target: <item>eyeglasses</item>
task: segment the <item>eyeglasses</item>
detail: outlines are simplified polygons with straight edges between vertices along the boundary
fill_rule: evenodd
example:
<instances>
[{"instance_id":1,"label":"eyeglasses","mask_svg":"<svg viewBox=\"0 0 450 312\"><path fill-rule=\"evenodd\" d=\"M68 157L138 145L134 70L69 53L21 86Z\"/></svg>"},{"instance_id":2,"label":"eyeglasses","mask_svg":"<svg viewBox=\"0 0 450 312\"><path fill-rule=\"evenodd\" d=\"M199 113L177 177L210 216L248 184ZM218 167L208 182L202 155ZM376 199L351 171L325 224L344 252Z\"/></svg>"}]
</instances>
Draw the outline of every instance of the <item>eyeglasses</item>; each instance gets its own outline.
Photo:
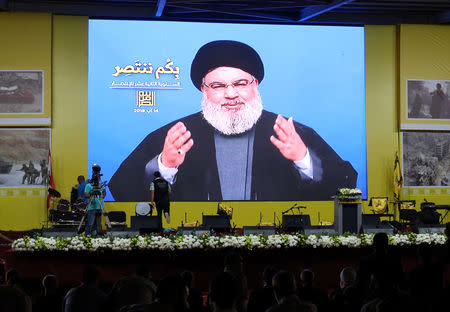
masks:
<instances>
[{"instance_id":1,"label":"eyeglasses","mask_svg":"<svg viewBox=\"0 0 450 312\"><path fill-rule=\"evenodd\" d=\"M228 84L221 82L213 82L209 84L202 83L204 86L209 88L216 92L222 92L226 90L229 86L232 86L235 90L240 91L244 90L256 80L253 76L251 81L250 81L246 79L240 79Z\"/></svg>"}]
</instances>

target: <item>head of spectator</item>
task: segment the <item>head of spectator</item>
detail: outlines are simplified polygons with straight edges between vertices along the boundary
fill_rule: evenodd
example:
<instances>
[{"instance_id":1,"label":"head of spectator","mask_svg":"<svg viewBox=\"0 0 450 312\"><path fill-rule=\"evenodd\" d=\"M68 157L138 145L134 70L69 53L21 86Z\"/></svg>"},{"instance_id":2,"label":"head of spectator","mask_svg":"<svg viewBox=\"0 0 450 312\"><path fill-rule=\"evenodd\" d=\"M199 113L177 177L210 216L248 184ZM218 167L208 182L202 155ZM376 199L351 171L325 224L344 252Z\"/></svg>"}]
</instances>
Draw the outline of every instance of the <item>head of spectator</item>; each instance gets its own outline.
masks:
<instances>
[{"instance_id":1,"label":"head of spectator","mask_svg":"<svg viewBox=\"0 0 450 312\"><path fill-rule=\"evenodd\" d=\"M340 271L340 288L343 289L355 283L356 281L357 274L355 269L351 267L346 267Z\"/></svg>"},{"instance_id":2,"label":"head of spectator","mask_svg":"<svg viewBox=\"0 0 450 312\"><path fill-rule=\"evenodd\" d=\"M272 284L277 302L280 303L285 298L291 296L296 295L297 288L294 275L290 272L286 271L280 271L273 276Z\"/></svg>"},{"instance_id":3,"label":"head of spectator","mask_svg":"<svg viewBox=\"0 0 450 312\"><path fill-rule=\"evenodd\" d=\"M377 254L383 254L387 253L389 241L388 235L386 233L382 232L379 232L375 234L373 238L373 245Z\"/></svg>"},{"instance_id":4,"label":"head of spectator","mask_svg":"<svg viewBox=\"0 0 450 312\"><path fill-rule=\"evenodd\" d=\"M181 277L183 282L189 289L192 288L194 280L194 276L192 272L190 271L185 271L181 273Z\"/></svg>"},{"instance_id":5,"label":"head of spectator","mask_svg":"<svg viewBox=\"0 0 450 312\"><path fill-rule=\"evenodd\" d=\"M113 286L110 297L113 311L119 311L122 307L129 306L134 304L143 305L152 303L155 295L156 289L155 285L148 279L141 276L129 276L121 279L116 282Z\"/></svg>"},{"instance_id":6,"label":"head of spectator","mask_svg":"<svg viewBox=\"0 0 450 312\"><path fill-rule=\"evenodd\" d=\"M81 175L77 177L77 180L79 184L80 184L85 181L85 177L82 175Z\"/></svg>"},{"instance_id":7,"label":"head of spectator","mask_svg":"<svg viewBox=\"0 0 450 312\"><path fill-rule=\"evenodd\" d=\"M243 272L243 260L240 254L239 254L235 252L231 252L226 255L224 261L224 265L225 269L224 270L228 272L240 273Z\"/></svg>"},{"instance_id":8,"label":"head of spectator","mask_svg":"<svg viewBox=\"0 0 450 312\"><path fill-rule=\"evenodd\" d=\"M272 280L274 276L278 271L275 267L271 266L266 266L264 269L263 273L263 277L264 287L268 287L272 288Z\"/></svg>"},{"instance_id":9,"label":"head of spectator","mask_svg":"<svg viewBox=\"0 0 450 312\"><path fill-rule=\"evenodd\" d=\"M95 267L86 267L83 272L82 275L82 282L86 285L92 287L96 287L98 286L100 273Z\"/></svg>"},{"instance_id":10,"label":"head of spectator","mask_svg":"<svg viewBox=\"0 0 450 312\"><path fill-rule=\"evenodd\" d=\"M417 250L418 254L418 255L422 261L422 264L425 265L430 265L432 262L432 252L433 248L429 245L425 244L420 244Z\"/></svg>"},{"instance_id":11,"label":"head of spectator","mask_svg":"<svg viewBox=\"0 0 450 312\"><path fill-rule=\"evenodd\" d=\"M152 280L152 276L149 267L146 265L141 265L137 266L135 271L135 275L138 276L151 280Z\"/></svg>"},{"instance_id":12,"label":"head of spectator","mask_svg":"<svg viewBox=\"0 0 450 312\"><path fill-rule=\"evenodd\" d=\"M58 290L58 280L56 276L51 274L49 274L45 276L42 281L42 285L44 288L44 295L47 296L57 294Z\"/></svg>"},{"instance_id":13,"label":"head of spectator","mask_svg":"<svg viewBox=\"0 0 450 312\"><path fill-rule=\"evenodd\" d=\"M6 274L6 284L9 286L14 286L20 284L21 280L21 278L19 272L15 269L10 269Z\"/></svg>"},{"instance_id":14,"label":"head of spectator","mask_svg":"<svg viewBox=\"0 0 450 312\"><path fill-rule=\"evenodd\" d=\"M188 296L188 290L184 283L179 274L170 274L161 280L158 285L156 295L156 301L162 304L167 304L172 306L176 310L185 310L188 306L187 298Z\"/></svg>"},{"instance_id":15,"label":"head of spectator","mask_svg":"<svg viewBox=\"0 0 450 312\"><path fill-rule=\"evenodd\" d=\"M314 272L309 269L304 269L300 274L300 278L301 284L303 288L311 288L315 277Z\"/></svg>"},{"instance_id":16,"label":"head of spectator","mask_svg":"<svg viewBox=\"0 0 450 312\"><path fill-rule=\"evenodd\" d=\"M210 303L212 307L213 312L235 311L235 307L238 296L237 288L237 282L233 275L227 272L221 272L216 275L211 282L209 292Z\"/></svg>"}]
</instances>

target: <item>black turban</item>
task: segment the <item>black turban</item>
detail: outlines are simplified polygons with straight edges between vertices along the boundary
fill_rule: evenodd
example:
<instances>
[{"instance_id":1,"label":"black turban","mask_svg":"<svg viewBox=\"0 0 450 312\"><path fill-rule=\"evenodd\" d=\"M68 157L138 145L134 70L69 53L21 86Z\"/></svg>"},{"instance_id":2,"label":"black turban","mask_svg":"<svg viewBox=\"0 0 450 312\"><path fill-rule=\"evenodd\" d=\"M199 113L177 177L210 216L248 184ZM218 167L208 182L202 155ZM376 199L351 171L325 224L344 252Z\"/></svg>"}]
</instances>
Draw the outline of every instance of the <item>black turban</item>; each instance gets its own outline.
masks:
<instances>
[{"instance_id":1,"label":"black turban","mask_svg":"<svg viewBox=\"0 0 450 312\"><path fill-rule=\"evenodd\" d=\"M200 48L195 56L191 66L191 79L194 85L200 90L204 76L213 69L224 66L238 68L252 75L260 82L261 82L264 76L264 67L260 57L256 51L250 46L240 42L227 40L220 40L207 43Z\"/></svg>"}]
</instances>

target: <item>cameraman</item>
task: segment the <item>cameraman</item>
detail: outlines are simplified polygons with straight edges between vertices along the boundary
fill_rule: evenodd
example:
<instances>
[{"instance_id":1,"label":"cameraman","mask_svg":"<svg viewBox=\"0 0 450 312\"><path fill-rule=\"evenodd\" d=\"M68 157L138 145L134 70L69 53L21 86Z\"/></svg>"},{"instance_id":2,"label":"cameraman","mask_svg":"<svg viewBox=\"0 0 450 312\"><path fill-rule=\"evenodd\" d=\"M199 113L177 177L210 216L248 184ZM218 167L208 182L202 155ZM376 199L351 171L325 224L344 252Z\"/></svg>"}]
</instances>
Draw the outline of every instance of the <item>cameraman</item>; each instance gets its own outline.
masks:
<instances>
[{"instance_id":1,"label":"cameraman","mask_svg":"<svg viewBox=\"0 0 450 312\"><path fill-rule=\"evenodd\" d=\"M85 236L91 235L95 230L95 236L101 232L101 217L103 209L103 199L106 195L106 191L102 185L100 185L100 166L94 164L92 167L93 173L92 178L86 186L84 192L85 196L88 200L87 215L85 230Z\"/></svg>"}]
</instances>

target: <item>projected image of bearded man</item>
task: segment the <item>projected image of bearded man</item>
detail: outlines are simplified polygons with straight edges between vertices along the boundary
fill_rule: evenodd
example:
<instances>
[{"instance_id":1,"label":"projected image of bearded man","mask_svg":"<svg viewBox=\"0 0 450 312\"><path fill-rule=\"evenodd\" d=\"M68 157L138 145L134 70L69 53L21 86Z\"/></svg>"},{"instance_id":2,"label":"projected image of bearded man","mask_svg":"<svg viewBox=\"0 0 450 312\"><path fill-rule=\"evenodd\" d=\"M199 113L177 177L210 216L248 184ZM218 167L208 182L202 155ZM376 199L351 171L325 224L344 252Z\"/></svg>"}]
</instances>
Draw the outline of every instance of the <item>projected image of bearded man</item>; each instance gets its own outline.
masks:
<instances>
[{"instance_id":1,"label":"projected image of bearded man","mask_svg":"<svg viewBox=\"0 0 450 312\"><path fill-rule=\"evenodd\" d=\"M214 79L214 76L223 76L224 73L231 72L236 72L236 76L246 77L235 81L229 87L222 82L213 82L208 85L204 83L203 91L202 108L203 117L216 129L224 135L234 135L243 133L249 130L255 125L262 113L262 105L261 98L257 89L252 89L250 85L256 83L254 77L247 77L246 73L238 69L225 67L221 67L208 74L208 79ZM210 91L210 96L207 91Z\"/></svg>"},{"instance_id":2,"label":"projected image of bearded man","mask_svg":"<svg viewBox=\"0 0 450 312\"><path fill-rule=\"evenodd\" d=\"M327 200L341 187L355 187L357 175L351 164L341 159L327 143L312 129L289 118L264 111L258 88L264 77L264 66L257 52L246 44L234 41L214 41L201 47L192 62L191 77L193 83L203 94L201 102L202 111L176 121L149 134L121 165L108 185L116 201L141 201L148 200L146 188L150 181L154 171L160 171L164 178L173 184L176 200Z\"/></svg>"}]
</instances>

